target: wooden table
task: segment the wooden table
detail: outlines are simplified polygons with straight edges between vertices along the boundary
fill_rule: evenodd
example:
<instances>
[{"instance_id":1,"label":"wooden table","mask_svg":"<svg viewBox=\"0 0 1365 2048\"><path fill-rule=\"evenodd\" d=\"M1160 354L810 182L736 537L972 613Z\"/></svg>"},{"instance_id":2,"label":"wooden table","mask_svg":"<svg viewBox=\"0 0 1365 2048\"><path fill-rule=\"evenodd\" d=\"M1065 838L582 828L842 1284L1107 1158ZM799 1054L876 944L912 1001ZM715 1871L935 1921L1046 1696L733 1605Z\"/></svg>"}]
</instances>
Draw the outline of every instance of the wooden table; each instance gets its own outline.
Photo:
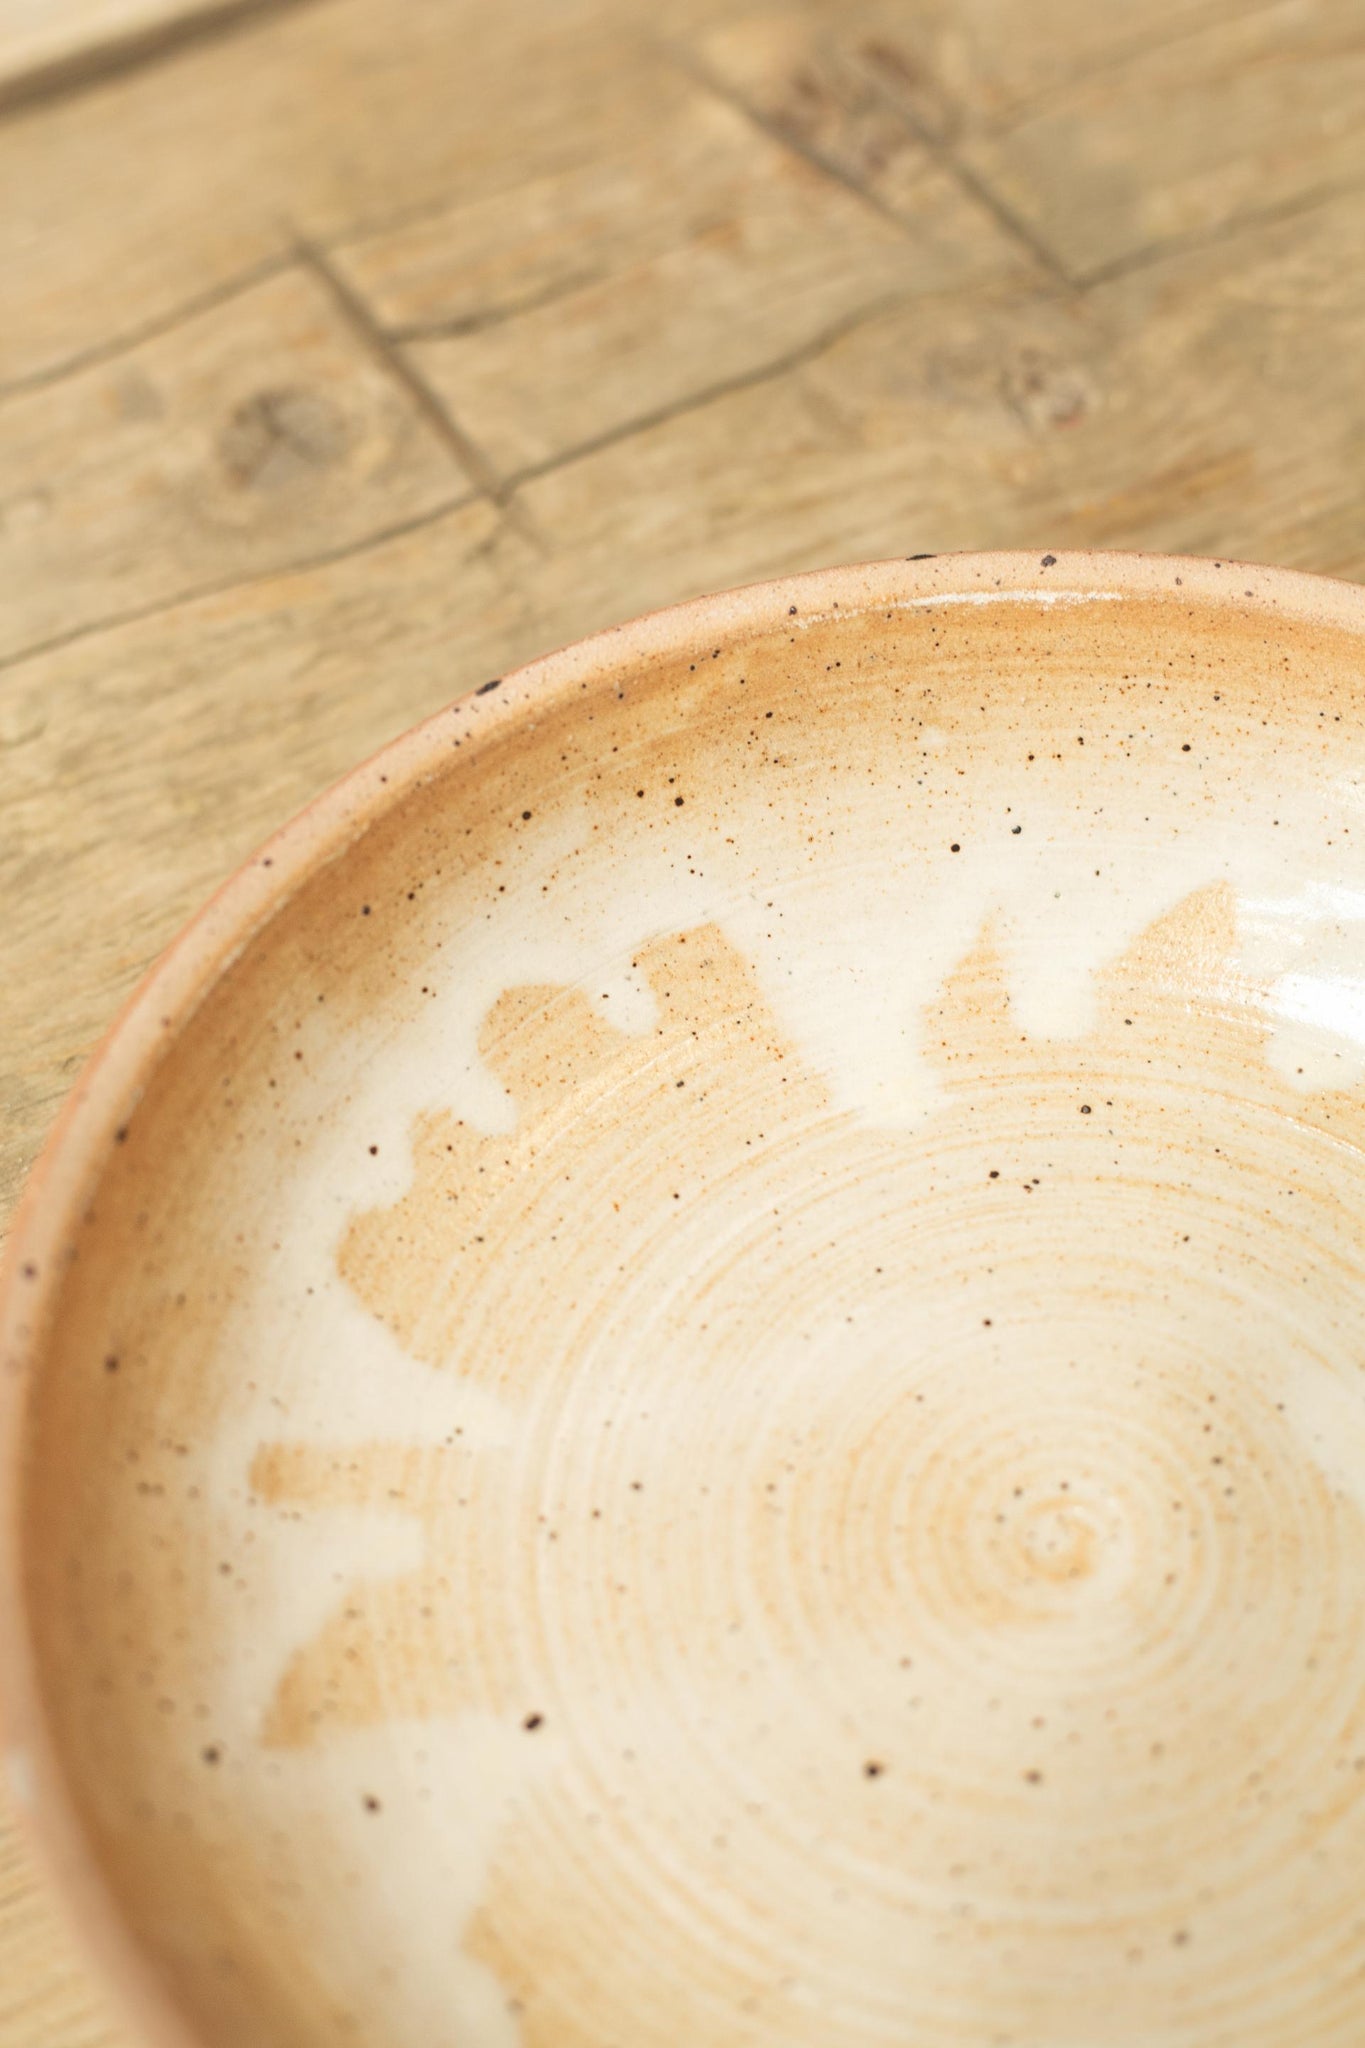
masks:
<instances>
[{"instance_id":1,"label":"wooden table","mask_svg":"<svg viewBox=\"0 0 1365 2048\"><path fill-rule=\"evenodd\" d=\"M538 651L670 599L814 564L970 547L1127 546L1247 556L1358 577L1365 563L1365 0L833 0L748 14L735 0L295 0L0 0L0 886L7 911L0 1007L0 1197L7 1210L61 1097L116 1004L206 893L311 794L426 712ZM4 1815L0 1812L0 2048L129 2046Z\"/></svg>"}]
</instances>

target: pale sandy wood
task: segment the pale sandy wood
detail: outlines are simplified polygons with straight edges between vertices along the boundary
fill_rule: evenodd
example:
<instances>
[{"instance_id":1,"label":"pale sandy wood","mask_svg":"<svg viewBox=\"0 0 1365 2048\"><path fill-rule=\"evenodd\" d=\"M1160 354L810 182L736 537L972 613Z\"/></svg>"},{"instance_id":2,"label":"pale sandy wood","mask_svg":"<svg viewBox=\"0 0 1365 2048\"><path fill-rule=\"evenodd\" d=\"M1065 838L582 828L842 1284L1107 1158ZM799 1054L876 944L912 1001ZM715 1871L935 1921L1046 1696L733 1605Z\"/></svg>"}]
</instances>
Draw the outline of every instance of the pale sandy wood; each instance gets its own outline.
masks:
<instances>
[{"instance_id":1,"label":"pale sandy wood","mask_svg":"<svg viewBox=\"0 0 1365 2048\"><path fill-rule=\"evenodd\" d=\"M260 4L288 4L288 0L5 0L0 9L0 108L46 95L121 65L145 58L191 34L224 28Z\"/></svg>"},{"instance_id":2,"label":"pale sandy wood","mask_svg":"<svg viewBox=\"0 0 1365 2048\"><path fill-rule=\"evenodd\" d=\"M295 268L66 381L0 402L0 582L9 594L0 623L0 657L218 585L344 548L470 495L471 481L431 421L344 316L328 286L309 270Z\"/></svg>"},{"instance_id":3,"label":"pale sandy wood","mask_svg":"<svg viewBox=\"0 0 1365 2048\"><path fill-rule=\"evenodd\" d=\"M1349 197L1324 206L1308 220L1240 236L1218 253L1175 258L1077 305L1059 291L1017 289L958 293L870 321L786 374L716 401L531 483L522 494L538 527L579 588L620 586L620 501L633 498L632 554L642 568L631 597L654 597L643 563L691 588L830 559L989 545L1082 544L1245 554L1357 576L1365 567L1353 449L1365 433L1365 402L1352 369L1365 336L1361 211Z\"/></svg>"},{"instance_id":4,"label":"pale sandy wood","mask_svg":"<svg viewBox=\"0 0 1365 2048\"><path fill-rule=\"evenodd\" d=\"M1078 541L1225 551L1365 575L1358 476L1365 412L1355 368L1365 336L1361 210L1352 191L1318 205L1315 190L1359 175L1358 67L1365 8L1157 0L1126 8L945 0L744 14L709 0L650 15L633 0L488 10L470 0L411 0L401 37L378 0L324 0L0 121L0 384L39 375L51 389L0 402L0 617L10 647L233 577L249 580L0 671L0 875L8 907L0 1007L1 1185L6 1206L81 1058L152 954L263 834L360 755L454 694L539 648L694 591L822 561L958 546ZM126 2039L0 1818L0 2048L103 2048ZM455 451L361 332L365 319L400 331L469 324L420 359L477 445L567 451L598 432L620 437L518 489L509 519L479 499L439 514L469 488ZM263 392L322 393L360 425L344 459L317 463L310 406L279 436ZM361 306L359 326L295 258L300 237L318 244ZM1042 282L1041 262L1087 273L1157 257L1100 289ZM756 116L752 132L701 96L697 73ZM881 313L880 265L893 257L908 300ZM223 434L254 483L224 488Z\"/></svg>"},{"instance_id":5,"label":"pale sandy wood","mask_svg":"<svg viewBox=\"0 0 1365 2048\"><path fill-rule=\"evenodd\" d=\"M6 0L0 11L0 90L83 53L88 53L186 13L182 0L58 0Z\"/></svg>"},{"instance_id":6,"label":"pale sandy wood","mask_svg":"<svg viewBox=\"0 0 1365 2048\"><path fill-rule=\"evenodd\" d=\"M9 80L78 51L90 51L119 37L187 12L185 0L6 0L0 11L0 80Z\"/></svg>"},{"instance_id":7,"label":"pale sandy wood","mask_svg":"<svg viewBox=\"0 0 1365 2048\"><path fill-rule=\"evenodd\" d=\"M712 92L697 88L651 135L620 150L607 149L579 169L528 180L491 196L337 248L332 260L397 338L415 339L483 330L502 320L565 300L565 315L582 326L654 281L651 266L712 246L755 279L755 297L782 256L779 237L809 241L829 265L829 244L844 236L863 266L891 249L903 252L901 281L936 290L1010 267L1011 253L1003 236L932 175L933 159L921 144L905 150L909 242L858 197L846 196ZM579 301L576 294L609 285L615 301ZM668 353L673 337L662 330L650 337L658 354Z\"/></svg>"},{"instance_id":8,"label":"pale sandy wood","mask_svg":"<svg viewBox=\"0 0 1365 2048\"><path fill-rule=\"evenodd\" d=\"M678 101L684 83L637 49L641 21L626 35L587 0L490 9L473 0L404 0L401 36L388 0L318 0L54 103L13 114L0 125L0 266L7 306L0 327L0 389L171 319L190 302L233 286L251 267L287 258L299 233L324 241L449 201L453 191L469 198L590 157L610 138L644 133Z\"/></svg>"},{"instance_id":9,"label":"pale sandy wood","mask_svg":"<svg viewBox=\"0 0 1365 2048\"><path fill-rule=\"evenodd\" d=\"M947 146L976 133L987 133L1056 98L1134 52L1159 48L1231 12L1230 0L1147 0L1138 8L1094 6L1087 0L1060 0L1022 14L1016 0L806 0L806 4L729 15L691 41L692 52L711 76L729 86L773 128L896 208L907 175L914 181L918 141Z\"/></svg>"},{"instance_id":10,"label":"pale sandy wood","mask_svg":"<svg viewBox=\"0 0 1365 2048\"><path fill-rule=\"evenodd\" d=\"M1365 52L1358 10L1318 0L1289 0L1242 10L1191 0L1133 10L1065 5L1030 11L1026 24L1012 0L914 0L908 5L871 0L847 8L826 3L745 16L693 39L697 58L778 131L894 208L917 141L937 146L1032 244L1075 278L1113 269L1171 243L1199 237L1365 179Z\"/></svg>"},{"instance_id":11,"label":"pale sandy wood","mask_svg":"<svg viewBox=\"0 0 1365 2048\"><path fill-rule=\"evenodd\" d=\"M1171 242L1208 235L1238 220L1301 204L1328 189L1365 183L1365 41L1359 9L1327 0L1281 0L1281 4L1244 10L1213 27L1106 67L995 135L968 142L964 160L1045 239L1071 273L1082 277L1103 272Z\"/></svg>"},{"instance_id":12,"label":"pale sandy wood","mask_svg":"<svg viewBox=\"0 0 1365 2048\"><path fill-rule=\"evenodd\" d=\"M866 60L866 45L877 37L879 23L865 8L843 17L830 9L809 7L746 15L693 39L691 50L702 74L729 91L779 135L836 175L870 194L888 213L915 212L928 152L917 126L881 92Z\"/></svg>"},{"instance_id":13,"label":"pale sandy wood","mask_svg":"<svg viewBox=\"0 0 1365 2048\"><path fill-rule=\"evenodd\" d=\"M521 284L528 310L469 332L412 343L410 358L504 477L540 468L729 381L753 375L873 307L1020 270L1027 262L1012 239L918 151L918 174L901 192L902 227L767 138L724 103L704 99L619 168L620 188L600 175L569 191L547 261L532 260ZM518 196L511 193L472 222L452 221L443 275L468 277L462 245L489 239L493 212L510 233ZM432 229L424 230L425 275L417 293L380 292L381 303L398 324L416 320L433 299ZM583 280L566 284L560 266L582 256ZM636 223L648 221L652 246L640 247Z\"/></svg>"},{"instance_id":14,"label":"pale sandy wood","mask_svg":"<svg viewBox=\"0 0 1365 2048\"><path fill-rule=\"evenodd\" d=\"M739 258L745 210L761 211L763 193L801 170L743 117L712 94L684 85L679 105L653 132L616 149L608 136L602 149L581 166L525 179L465 204L426 213L393 229L346 241L333 252L334 266L365 299L386 331L402 340L475 332L610 282L622 295L656 263L701 239L729 244ZM839 218L875 250L896 241L866 207L849 204ZM796 194L820 206L826 188L801 177ZM828 216L817 212L814 227L828 230Z\"/></svg>"}]
</instances>

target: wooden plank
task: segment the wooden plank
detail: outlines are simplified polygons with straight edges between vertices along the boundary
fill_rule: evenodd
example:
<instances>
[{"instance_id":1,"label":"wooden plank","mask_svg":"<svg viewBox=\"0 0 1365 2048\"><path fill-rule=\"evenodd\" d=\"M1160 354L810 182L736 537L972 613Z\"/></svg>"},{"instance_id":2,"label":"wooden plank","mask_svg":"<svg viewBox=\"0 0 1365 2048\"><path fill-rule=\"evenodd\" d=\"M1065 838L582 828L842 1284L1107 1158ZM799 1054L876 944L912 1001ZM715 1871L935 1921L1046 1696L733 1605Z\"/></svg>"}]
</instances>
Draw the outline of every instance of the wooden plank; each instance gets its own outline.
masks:
<instances>
[{"instance_id":1,"label":"wooden plank","mask_svg":"<svg viewBox=\"0 0 1365 2048\"><path fill-rule=\"evenodd\" d=\"M714 98L695 93L677 118L629 153L599 160L576 177L541 182L339 254L356 286L397 329L422 333L445 321L461 331L413 342L410 353L425 379L504 477L535 469L692 399L700 391L754 374L876 304L1020 271L1027 262L1012 239L917 150L917 177L904 176L899 221L892 222Z\"/></svg>"},{"instance_id":2,"label":"wooden plank","mask_svg":"<svg viewBox=\"0 0 1365 2048\"><path fill-rule=\"evenodd\" d=\"M1153 536L1145 544L1271 560L1355 579L1365 578L1365 535L1360 484L1361 451L1365 448L1365 394L1358 368L1365 346L1365 206L1349 192L1288 220L1243 228L1209 249L1193 249L1120 277L1089 295L1094 318L1108 333L1118 372L1103 448L1087 465L1086 491L1072 502L1076 525L1099 545L1121 544L1112 537L1136 530Z\"/></svg>"},{"instance_id":3,"label":"wooden plank","mask_svg":"<svg viewBox=\"0 0 1365 2048\"><path fill-rule=\"evenodd\" d=\"M84 55L94 53L184 14L183 0L8 0L0 13L0 103L26 81L42 77Z\"/></svg>"},{"instance_id":4,"label":"wooden plank","mask_svg":"<svg viewBox=\"0 0 1365 2048\"><path fill-rule=\"evenodd\" d=\"M681 87L669 65L638 53L639 18L628 36L594 0L523 0L514 8L489 9L478 0L404 0L400 35L388 0L323 0L266 16L238 33L0 122L0 274L5 280L6 312L0 327L0 390L175 318L186 307L236 285L254 267L287 258L299 233L322 243L461 196L471 198L580 161L618 140L646 132L676 104Z\"/></svg>"},{"instance_id":5,"label":"wooden plank","mask_svg":"<svg viewBox=\"0 0 1365 2048\"><path fill-rule=\"evenodd\" d=\"M1211 236L1244 219L1301 204L1331 189L1365 182L1365 13L1356 0L1279 0L1279 4L1245 9L1228 21L1100 70L997 133L968 141L963 158L1048 244L1075 277L1097 275L1183 239Z\"/></svg>"},{"instance_id":6,"label":"wooden plank","mask_svg":"<svg viewBox=\"0 0 1365 2048\"><path fill-rule=\"evenodd\" d=\"M715 95L683 83L678 109L646 135L621 148L606 147L580 167L514 184L486 198L425 215L408 226L350 243L335 253L336 265L371 306L382 326L402 339L478 330L607 282L626 289L655 263L700 240L718 242L741 264L751 255L742 242L746 213L781 210L788 232L797 232L800 202L809 201L815 211L803 230L820 241L829 233L827 186ZM900 246L899 238L875 215L838 194L834 220L875 252ZM916 181L922 182L930 164L923 149L913 151Z\"/></svg>"},{"instance_id":7,"label":"wooden plank","mask_svg":"<svg viewBox=\"0 0 1365 2048\"><path fill-rule=\"evenodd\" d=\"M803 3L732 17L692 39L691 48L708 71L726 83L777 129L894 207L907 133L943 143L994 130L1124 56L1159 46L1234 11L1238 0L1136 0L1121 7L1097 6L1093 0L1057 0L1022 14L1019 0L807 0Z\"/></svg>"},{"instance_id":8,"label":"wooden plank","mask_svg":"<svg viewBox=\"0 0 1365 2048\"><path fill-rule=\"evenodd\" d=\"M813 7L750 14L695 38L691 46L704 75L730 90L780 136L894 214L919 211L916 195L923 179L927 152L915 125L880 92L865 60L864 44L877 33L881 18L859 5L842 19L828 7Z\"/></svg>"},{"instance_id":9,"label":"wooden plank","mask_svg":"<svg viewBox=\"0 0 1365 2048\"><path fill-rule=\"evenodd\" d=\"M218 31L265 5L289 4L289 0L6 0L0 11L0 109L64 90L120 66L145 60L193 35Z\"/></svg>"},{"instance_id":10,"label":"wooden plank","mask_svg":"<svg viewBox=\"0 0 1365 2048\"><path fill-rule=\"evenodd\" d=\"M1018 489L1046 434L1076 431L1034 422L1050 403L1062 414L1095 401L1089 324L1040 287L946 294L869 322L780 376L727 395L529 483L520 495L553 550L547 575L573 577L579 589L620 596L621 560L629 562L631 608L662 602L665 591L692 591L835 561L1048 539Z\"/></svg>"},{"instance_id":11,"label":"wooden plank","mask_svg":"<svg viewBox=\"0 0 1365 2048\"><path fill-rule=\"evenodd\" d=\"M1228 553L1365 575L1358 450L1365 444L1365 393L1354 370L1365 342L1365 218L1349 196L1300 221L1252 233L1117 282L1084 307L1062 292L1017 287L965 290L872 320L782 376L724 396L529 483L521 495L553 552L546 579L571 579L581 599L640 607L679 593L828 561L975 547L1097 545Z\"/></svg>"},{"instance_id":12,"label":"wooden plank","mask_svg":"<svg viewBox=\"0 0 1365 2048\"><path fill-rule=\"evenodd\" d=\"M0 410L0 657L208 588L343 549L468 496L473 486L410 394L356 335L323 284L307 270L294 268L157 338L53 386L14 396Z\"/></svg>"}]
</instances>

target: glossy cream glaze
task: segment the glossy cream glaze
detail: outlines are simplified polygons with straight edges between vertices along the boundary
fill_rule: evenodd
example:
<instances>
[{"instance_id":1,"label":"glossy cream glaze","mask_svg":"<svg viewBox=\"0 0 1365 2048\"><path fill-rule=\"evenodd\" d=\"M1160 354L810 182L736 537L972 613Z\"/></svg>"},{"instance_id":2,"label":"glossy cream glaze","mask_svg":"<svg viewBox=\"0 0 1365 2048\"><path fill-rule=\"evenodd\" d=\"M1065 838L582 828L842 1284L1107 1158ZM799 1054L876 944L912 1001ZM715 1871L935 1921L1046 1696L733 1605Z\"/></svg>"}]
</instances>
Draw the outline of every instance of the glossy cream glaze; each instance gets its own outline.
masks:
<instances>
[{"instance_id":1,"label":"glossy cream glaze","mask_svg":"<svg viewBox=\"0 0 1365 2048\"><path fill-rule=\"evenodd\" d=\"M1063 558L925 563L817 579L627 632L468 701L395 758L254 910L124 1092L103 1088L109 1138L19 1232L46 1313L25 1309L20 1549L35 1688L14 1752L61 1762L75 1823L149 1966L203 2042L474 2048L864 2043L1163 2048L1356 2042L1365 2023L1365 1401L1361 1141L1365 1134L1365 746L1360 603L1329 586L1232 568Z\"/></svg>"}]
</instances>

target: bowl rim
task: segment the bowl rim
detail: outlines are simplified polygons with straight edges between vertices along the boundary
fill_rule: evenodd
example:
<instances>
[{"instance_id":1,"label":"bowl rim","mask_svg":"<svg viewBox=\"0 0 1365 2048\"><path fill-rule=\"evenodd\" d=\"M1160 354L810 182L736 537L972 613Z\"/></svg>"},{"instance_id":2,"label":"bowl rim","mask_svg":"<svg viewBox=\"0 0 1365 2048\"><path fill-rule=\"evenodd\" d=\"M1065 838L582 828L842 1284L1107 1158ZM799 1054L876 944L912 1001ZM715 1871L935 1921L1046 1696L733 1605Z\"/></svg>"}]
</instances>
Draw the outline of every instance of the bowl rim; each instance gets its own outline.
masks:
<instances>
[{"instance_id":1,"label":"bowl rim","mask_svg":"<svg viewBox=\"0 0 1365 2048\"><path fill-rule=\"evenodd\" d=\"M207 2048L122 1914L79 1815L46 1720L25 1600L22 1472L29 1398L70 1258L74 1229L107 1155L160 1058L231 965L317 871L335 860L420 784L449 769L454 748L473 759L527 716L570 701L616 672L677 656L690 645L796 622L796 629L878 608L1027 601L1074 606L1127 598L1161 598L1204 610L1231 607L1365 635L1365 589L1341 579L1231 560L1102 550L1008 551L918 555L794 574L676 603L561 647L472 689L392 741L311 800L222 884L145 973L91 1053L30 1169L0 1262L0 1747L21 1829L76 1941L124 2015L152 2048Z\"/></svg>"}]
</instances>

